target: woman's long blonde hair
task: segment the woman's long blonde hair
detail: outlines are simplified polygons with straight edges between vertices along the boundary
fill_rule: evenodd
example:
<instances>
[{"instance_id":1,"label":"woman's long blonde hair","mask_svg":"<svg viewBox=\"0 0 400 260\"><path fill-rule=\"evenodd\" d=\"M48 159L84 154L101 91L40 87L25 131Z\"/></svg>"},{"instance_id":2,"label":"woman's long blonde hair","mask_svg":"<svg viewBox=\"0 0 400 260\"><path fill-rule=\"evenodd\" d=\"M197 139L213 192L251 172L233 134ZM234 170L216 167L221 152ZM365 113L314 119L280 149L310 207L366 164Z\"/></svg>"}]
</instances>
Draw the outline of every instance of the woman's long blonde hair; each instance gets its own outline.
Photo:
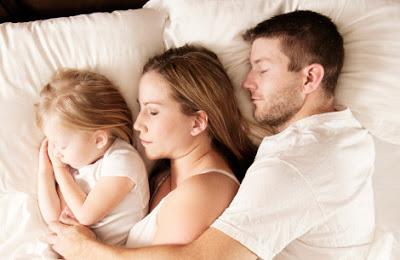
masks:
<instances>
[{"instance_id":1,"label":"woman's long blonde hair","mask_svg":"<svg viewBox=\"0 0 400 260\"><path fill-rule=\"evenodd\" d=\"M169 84L173 97L181 106L182 112L188 115L193 115L199 110L205 111L208 117L208 132L213 145L216 149L227 161L239 180L242 180L247 169L253 161L257 147L252 143L247 135L249 131L247 122L242 116L237 104L232 83L216 54L203 47L191 45L186 45L182 47L169 49L165 52L150 59L144 67L143 74L150 71L154 71L160 74Z\"/></svg>"},{"instance_id":2,"label":"woman's long blonde hair","mask_svg":"<svg viewBox=\"0 0 400 260\"><path fill-rule=\"evenodd\" d=\"M132 144L133 138L133 125L132 114L125 100L115 85L103 75L86 70L68 69L63 69L56 72L51 79L49 83L44 86L40 93L40 99L36 105L36 122L41 129L49 116L57 116L67 125L83 130L94 130L107 129L110 133L112 138L119 138L127 142Z\"/></svg>"}]
</instances>

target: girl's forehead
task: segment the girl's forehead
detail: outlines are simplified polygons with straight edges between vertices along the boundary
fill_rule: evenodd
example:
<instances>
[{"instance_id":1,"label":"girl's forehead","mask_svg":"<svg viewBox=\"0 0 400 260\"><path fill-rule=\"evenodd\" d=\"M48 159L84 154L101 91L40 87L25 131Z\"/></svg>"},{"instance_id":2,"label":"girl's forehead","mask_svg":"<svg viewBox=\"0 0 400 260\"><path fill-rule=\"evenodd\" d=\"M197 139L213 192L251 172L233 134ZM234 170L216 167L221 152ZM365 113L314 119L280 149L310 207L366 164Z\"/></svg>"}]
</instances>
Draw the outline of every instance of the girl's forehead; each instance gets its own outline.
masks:
<instances>
[{"instance_id":1,"label":"girl's forehead","mask_svg":"<svg viewBox=\"0 0 400 260\"><path fill-rule=\"evenodd\" d=\"M44 132L53 135L63 135L68 134L68 133L73 131L72 127L68 126L60 117L60 116L52 114L52 115L49 116L45 118L44 126L43 128Z\"/></svg>"}]
</instances>

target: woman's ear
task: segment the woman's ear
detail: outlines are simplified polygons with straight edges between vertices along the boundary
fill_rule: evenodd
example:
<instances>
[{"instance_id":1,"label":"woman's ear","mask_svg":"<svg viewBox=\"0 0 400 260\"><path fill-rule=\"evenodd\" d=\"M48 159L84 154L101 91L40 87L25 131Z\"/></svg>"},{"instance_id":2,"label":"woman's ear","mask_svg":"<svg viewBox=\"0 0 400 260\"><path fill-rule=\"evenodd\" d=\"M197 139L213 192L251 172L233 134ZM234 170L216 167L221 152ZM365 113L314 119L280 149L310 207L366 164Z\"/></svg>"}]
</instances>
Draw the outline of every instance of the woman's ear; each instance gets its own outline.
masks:
<instances>
[{"instance_id":1,"label":"woman's ear","mask_svg":"<svg viewBox=\"0 0 400 260\"><path fill-rule=\"evenodd\" d=\"M198 135L205 130L208 126L208 117L205 111L199 110L201 111L197 111L195 117L193 125L191 130L191 134L192 136L196 136Z\"/></svg>"},{"instance_id":2,"label":"woman's ear","mask_svg":"<svg viewBox=\"0 0 400 260\"><path fill-rule=\"evenodd\" d=\"M94 134L95 142L97 149L103 149L108 143L109 139L109 135L107 131L103 130L96 130Z\"/></svg>"},{"instance_id":3,"label":"woman's ear","mask_svg":"<svg viewBox=\"0 0 400 260\"><path fill-rule=\"evenodd\" d=\"M307 66L303 69L305 81L303 87L303 94L308 94L312 92L321 86L321 82L323 78L324 74L324 69L322 65L315 63L312 64Z\"/></svg>"}]
</instances>

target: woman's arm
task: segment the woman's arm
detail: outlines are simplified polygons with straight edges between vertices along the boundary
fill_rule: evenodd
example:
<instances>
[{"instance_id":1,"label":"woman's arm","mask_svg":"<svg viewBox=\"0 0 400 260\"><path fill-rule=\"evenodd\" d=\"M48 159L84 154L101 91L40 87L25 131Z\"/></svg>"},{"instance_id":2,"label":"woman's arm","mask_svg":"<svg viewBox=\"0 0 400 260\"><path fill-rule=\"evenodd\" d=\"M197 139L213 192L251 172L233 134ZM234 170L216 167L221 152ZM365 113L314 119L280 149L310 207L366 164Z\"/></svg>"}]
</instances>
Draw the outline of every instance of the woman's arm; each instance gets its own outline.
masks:
<instances>
[{"instance_id":1,"label":"woman's arm","mask_svg":"<svg viewBox=\"0 0 400 260\"><path fill-rule=\"evenodd\" d=\"M41 213L46 223L49 223L53 221L57 221L59 217L61 210L60 199L58 196L56 189L56 184L51 163L48 154L48 140L44 139L41 144L39 152L38 182L38 202Z\"/></svg>"},{"instance_id":2,"label":"woman's arm","mask_svg":"<svg viewBox=\"0 0 400 260\"><path fill-rule=\"evenodd\" d=\"M237 241L225 234L215 229L211 228L207 229L198 239L186 245L168 245L140 248L134 249L113 247L96 241L92 232L86 227L79 225L68 226L54 221L49 227L55 234L50 236L48 239L54 250L59 253L67 259L81 260L102 259L106 260L121 259L142 259L153 260L165 259L182 260L186 259L231 260L245 260L258 259L256 255ZM68 220L69 224L73 224L72 220Z\"/></svg>"},{"instance_id":3,"label":"woman's arm","mask_svg":"<svg viewBox=\"0 0 400 260\"><path fill-rule=\"evenodd\" d=\"M160 211L157 217L157 230L154 241L155 244L186 244L191 242L201 235L218 217L230 203L237 191L238 185L232 180L225 175L209 173L192 177L181 184L171 194L161 207Z\"/></svg>"}]
</instances>

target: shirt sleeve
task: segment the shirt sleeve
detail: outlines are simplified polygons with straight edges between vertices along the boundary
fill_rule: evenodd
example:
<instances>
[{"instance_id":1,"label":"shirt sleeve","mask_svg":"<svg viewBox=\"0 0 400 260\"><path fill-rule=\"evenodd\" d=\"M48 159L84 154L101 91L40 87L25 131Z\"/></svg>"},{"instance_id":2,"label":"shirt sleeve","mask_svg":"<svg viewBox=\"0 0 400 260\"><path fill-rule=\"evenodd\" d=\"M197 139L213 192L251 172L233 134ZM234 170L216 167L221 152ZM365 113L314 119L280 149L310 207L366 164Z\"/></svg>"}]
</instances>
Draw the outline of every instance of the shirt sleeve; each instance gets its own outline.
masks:
<instances>
[{"instance_id":1,"label":"shirt sleeve","mask_svg":"<svg viewBox=\"0 0 400 260\"><path fill-rule=\"evenodd\" d=\"M260 257L264 259L271 259L292 241L305 233L314 225L324 217L314 196L311 188L300 172L292 166L285 162L278 159L269 159L257 161L249 168L237 194L230 205L218 219L213 223L212 227L217 229L239 242Z\"/></svg>"},{"instance_id":2,"label":"shirt sleeve","mask_svg":"<svg viewBox=\"0 0 400 260\"><path fill-rule=\"evenodd\" d=\"M100 176L112 176L127 177L133 181L136 185L140 183L145 179L147 180L147 175L145 166L143 161L138 153L134 148L130 149L124 147L120 147L122 148L115 149L111 152L104 159L101 168L101 172Z\"/></svg>"}]
</instances>

